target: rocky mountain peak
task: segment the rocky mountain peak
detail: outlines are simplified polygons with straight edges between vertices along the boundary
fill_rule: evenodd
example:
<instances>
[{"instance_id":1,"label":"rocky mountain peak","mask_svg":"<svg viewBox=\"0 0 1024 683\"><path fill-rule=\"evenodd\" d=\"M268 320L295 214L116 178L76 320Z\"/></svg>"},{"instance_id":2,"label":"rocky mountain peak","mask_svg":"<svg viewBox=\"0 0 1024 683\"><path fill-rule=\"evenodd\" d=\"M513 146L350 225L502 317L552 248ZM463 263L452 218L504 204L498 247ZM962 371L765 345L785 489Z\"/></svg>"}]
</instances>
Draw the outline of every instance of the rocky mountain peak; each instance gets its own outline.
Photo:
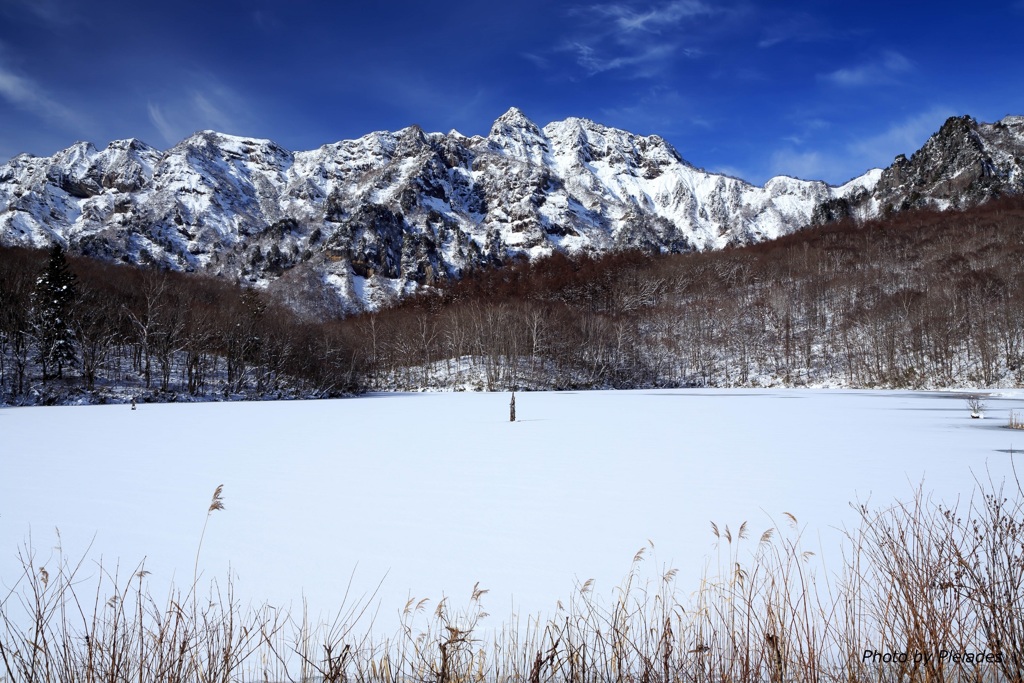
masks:
<instances>
[{"instance_id":1,"label":"rocky mountain peak","mask_svg":"<svg viewBox=\"0 0 1024 683\"><path fill-rule=\"evenodd\" d=\"M505 134L512 130L523 129L535 135L540 133L539 127L530 119L517 107L510 107L507 111L498 118L492 125L489 135L492 137Z\"/></svg>"},{"instance_id":2,"label":"rocky mountain peak","mask_svg":"<svg viewBox=\"0 0 1024 683\"><path fill-rule=\"evenodd\" d=\"M548 141L541 129L518 108L512 107L494 122L488 135L488 140L491 148L508 156L533 163L543 164L544 155L550 151Z\"/></svg>"},{"instance_id":3,"label":"rocky mountain peak","mask_svg":"<svg viewBox=\"0 0 1024 683\"><path fill-rule=\"evenodd\" d=\"M674 251L717 248L772 239L811 223L850 216L864 218L917 205L941 207L973 203L1002 192L1024 192L1024 117L1008 117L996 124L980 124L966 116L948 121L922 149L882 171L874 170L839 187L788 178L774 178L761 187L692 167L661 137L634 134L577 117L539 127L514 107L495 121L487 137L429 133L414 125L396 132L382 131L295 154L268 140L201 130L164 153L133 139L112 142L101 151L84 142L45 158L20 156L0 166L0 244L44 246L57 241L80 253L179 270L200 270L265 288L286 290L289 300L318 302L314 308L333 312L376 306L439 278L458 277L466 270L519 257L540 257L556 250L593 253L622 248Z\"/></svg>"},{"instance_id":4,"label":"rocky mountain peak","mask_svg":"<svg viewBox=\"0 0 1024 683\"><path fill-rule=\"evenodd\" d=\"M142 153L159 152L138 138L126 138L112 141L106 146L106 151L122 151L138 153Z\"/></svg>"},{"instance_id":5,"label":"rocky mountain peak","mask_svg":"<svg viewBox=\"0 0 1024 683\"><path fill-rule=\"evenodd\" d=\"M429 146L428 137L419 125L413 125L400 130L396 135L396 143L395 154L402 156L412 156L419 153Z\"/></svg>"},{"instance_id":6,"label":"rocky mountain peak","mask_svg":"<svg viewBox=\"0 0 1024 683\"><path fill-rule=\"evenodd\" d=\"M968 116L950 117L912 156L899 155L888 169L883 170L878 184L871 198L865 197L861 203L872 201L879 202L883 213L925 207L941 209L971 206L1001 194L1024 192L1024 177L1021 172L1021 164L1024 153L1024 136L1016 133L1016 123L1003 121L993 124L983 124Z\"/></svg>"}]
</instances>

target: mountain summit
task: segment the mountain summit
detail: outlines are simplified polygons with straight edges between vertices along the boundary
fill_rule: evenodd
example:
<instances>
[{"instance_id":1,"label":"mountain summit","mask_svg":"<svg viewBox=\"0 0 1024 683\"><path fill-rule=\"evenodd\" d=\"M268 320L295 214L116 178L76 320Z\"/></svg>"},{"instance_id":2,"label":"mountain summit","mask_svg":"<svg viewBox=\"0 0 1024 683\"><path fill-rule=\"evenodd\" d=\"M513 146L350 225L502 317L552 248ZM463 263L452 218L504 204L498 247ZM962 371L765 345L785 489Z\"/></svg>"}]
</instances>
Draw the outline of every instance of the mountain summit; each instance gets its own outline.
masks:
<instances>
[{"instance_id":1,"label":"mountain summit","mask_svg":"<svg viewBox=\"0 0 1024 683\"><path fill-rule=\"evenodd\" d=\"M950 119L916 154L838 186L777 176L761 187L693 167L661 137L637 135L576 117L540 126L513 107L495 121L487 137L425 132L415 125L397 132L380 132L295 153L269 141L203 130L163 153L137 140L114 141L102 150L80 142L50 157L19 156L0 166L0 244L44 247L55 242L86 255L178 270L201 271L287 292L298 305L339 312L374 306L440 278L456 278L471 269L522 256L532 258L556 251L591 252L630 248L672 252L721 248L776 238L809 224L844 217L863 219L908 208L968 206L998 195L1024 192L1024 117L1008 117L995 124L980 124L968 117Z\"/></svg>"}]
</instances>

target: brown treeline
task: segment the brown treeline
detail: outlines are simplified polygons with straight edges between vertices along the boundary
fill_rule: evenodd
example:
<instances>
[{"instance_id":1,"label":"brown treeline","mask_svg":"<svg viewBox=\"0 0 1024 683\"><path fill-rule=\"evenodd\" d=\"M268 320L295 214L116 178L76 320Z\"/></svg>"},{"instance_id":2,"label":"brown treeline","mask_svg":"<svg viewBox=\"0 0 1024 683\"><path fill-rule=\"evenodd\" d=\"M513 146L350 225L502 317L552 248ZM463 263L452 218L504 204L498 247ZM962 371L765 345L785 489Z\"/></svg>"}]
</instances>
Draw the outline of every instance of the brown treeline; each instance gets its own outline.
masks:
<instances>
[{"instance_id":1,"label":"brown treeline","mask_svg":"<svg viewBox=\"0 0 1024 683\"><path fill-rule=\"evenodd\" d=\"M66 325L75 356L61 379L39 372L39 303L34 293L48 253L18 249L0 249L0 393L8 399L45 400L57 386L88 393L105 387L134 386L143 394L264 397L333 395L370 389L463 388L504 389L835 384L860 387L1014 386L1024 382L1024 199L1003 199L964 212L909 212L866 223L843 222L804 230L773 242L718 252L666 255L620 252L597 257L555 255L535 262L518 261L442 284L387 309L338 320L304 319L267 295L213 278L147 270L67 256L76 290Z\"/></svg>"},{"instance_id":2,"label":"brown treeline","mask_svg":"<svg viewBox=\"0 0 1024 683\"><path fill-rule=\"evenodd\" d=\"M460 367L452 359L466 358L486 388L537 387L611 387L833 383L849 386L922 387L960 385L1018 385L1024 382L1024 200L1003 200L965 212L912 212L862 224L846 222L805 230L773 242L716 252L655 256L631 252L575 260L561 255L469 276L433 294L425 294L397 308L350 321L361 341L364 378L371 386L410 388L432 381L423 368L433 366L433 382L440 385Z\"/></svg>"},{"instance_id":3,"label":"brown treeline","mask_svg":"<svg viewBox=\"0 0 1024 683\"><path fill-rule=\"evenodd\" d=\"M324 396L356 391L353 345L342 342L337 323L311 323L255 291L209 277L143 269L76 257L64 257L73 276L71 299L59 326L73 349L73 357L61 377L48 376L43 369L44 328L53 327L43 317L54 314L39 299L40 281L54 252L6 248L0 251L0 398L15 402L64 402L70 400L104 400L103 396L131 394L154 400L171 400L182 397L247 397Z\"/></svg>"}]
</instances>

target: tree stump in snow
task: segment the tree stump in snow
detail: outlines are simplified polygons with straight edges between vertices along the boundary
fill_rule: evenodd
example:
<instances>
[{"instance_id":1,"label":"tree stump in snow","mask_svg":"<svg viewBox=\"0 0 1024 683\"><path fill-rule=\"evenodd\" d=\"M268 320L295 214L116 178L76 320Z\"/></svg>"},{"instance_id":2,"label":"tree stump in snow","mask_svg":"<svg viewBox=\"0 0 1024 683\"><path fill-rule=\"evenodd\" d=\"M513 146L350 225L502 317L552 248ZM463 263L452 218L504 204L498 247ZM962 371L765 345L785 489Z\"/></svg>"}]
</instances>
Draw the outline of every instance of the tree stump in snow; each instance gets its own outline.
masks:
<instances>
[{"instance_id":1,"label":"tree stump in snow","mask_svg":"<svg viewBox=\"0 0 1024 683\"><path fill-rule=\"evenodd\" d=\"M515 423L516 419L515 394L513 390L510 405L510 421Z\"/></svg>"}]
</instances>

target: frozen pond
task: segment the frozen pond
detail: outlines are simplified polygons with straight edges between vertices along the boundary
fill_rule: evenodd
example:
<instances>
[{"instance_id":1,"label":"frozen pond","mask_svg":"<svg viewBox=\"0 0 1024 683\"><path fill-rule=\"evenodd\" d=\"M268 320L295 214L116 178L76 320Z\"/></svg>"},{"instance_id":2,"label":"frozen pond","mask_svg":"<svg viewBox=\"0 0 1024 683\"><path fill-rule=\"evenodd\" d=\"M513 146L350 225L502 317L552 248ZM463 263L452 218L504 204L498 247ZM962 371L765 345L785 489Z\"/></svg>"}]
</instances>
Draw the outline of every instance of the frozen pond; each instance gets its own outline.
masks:
<instances>
[{"instance_id":1,"label":"frozen pond","mask_svg":"<svg viewBox=\"0 0 1024 683\"><path fill-rule=\"evenodd\" d=\"M1002 479L1010 474L1010 449L1024 451L1024 433L1005 428L1010 409L1024 410L1024 391L1000 391L987 398L986 420L971 420L962 393L828 390L669 390L663 391L517 393L518 423L508 422L508 394L400 394L331 401L153 405L0 409L0 581L7 590L21 573L16 553L30 541L39 567L51 561L58 539L69 558L86 558L81 575L95 577L100 557L106 570L128 575L144 562L152 592L162 594L170 581L190 586L201 532L214 488L223 483L225 509L211 514L199 562L204 579L236 573L239 598L299 610L304 596L313 615L337 608L352 572L356 595L373 590L379 582L380 621L390 630L394 614L410 596L465 605L475 582L490 590L483 603L494 619L548 610L590 577L598 594L609 595L624 577L637 550L652 541L651 574L675 566L686 589L718 555L710 522L735 529L746 520L754 537L792 514L800 521L805 546L823 555L827 567L839 527L855 522L850 501L883 505L910 498L918 485L942 501L971 496L975 477Z\"/></svg>"}]
</instances>

